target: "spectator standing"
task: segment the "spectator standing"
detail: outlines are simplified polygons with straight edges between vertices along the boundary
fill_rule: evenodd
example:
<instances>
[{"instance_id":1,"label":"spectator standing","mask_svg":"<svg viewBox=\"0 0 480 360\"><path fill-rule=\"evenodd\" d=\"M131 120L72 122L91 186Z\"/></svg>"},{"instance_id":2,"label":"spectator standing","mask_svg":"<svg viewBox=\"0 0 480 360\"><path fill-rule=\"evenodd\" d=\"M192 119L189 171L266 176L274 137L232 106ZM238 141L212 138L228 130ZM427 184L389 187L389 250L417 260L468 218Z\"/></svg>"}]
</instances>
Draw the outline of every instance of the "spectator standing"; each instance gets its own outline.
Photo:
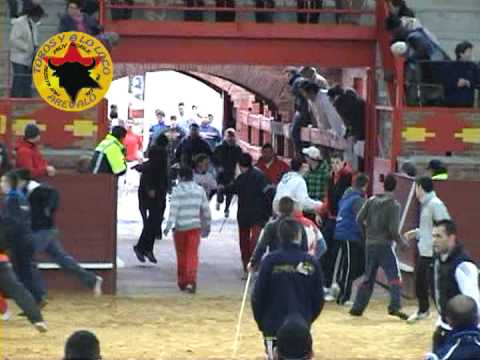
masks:
<instances>
[{"instance_id":1,"label":"spectator standing","mask_svg":"<svg viewBox=\"0 0 480 360\"><path fill-rule=\"evenodd\" d=\"M255 18L257 23L273 23L274 19L273 16L275 15L271 12L255 12ZM268 8L272 8L272 10L275 6L275 1L271 0L256 0L255 3L256 8L259 8L263 9Z\"/></svg>"},{"instance_id":2,"label":"spectator standing","mask_svg":"<svg viewBox=\"0 0 480 360\"><path fill-rule=\"evenodd\" d=\"M179 172L180 182L173 190L171 198L169 217L164 233L166 235L174 227L174 239L177 256L178 284L181 291L185 291L192 294L196 293L197 283L198 259L198 250L200 242L200 237L207 237L210 231L211 214L207 197L202 187L193 181L193 173L191 169L186 167L182 167Z\"/></svg>"},{"instance_id":3,"label":"spectator standing","mask_svg":"<svg viewBox=\"0 0 480 360\"><path fill-rule=\"evenodd\" d=\"M200 154L195 156L194 161L194 174L193 176L194 182L203 187L207 195L209 201L216 191L218 185L214 175L211 170L210 165L210 161L208 156L204 154Z\"/></svg>"},{"instance_id":4,"label":"spectator standing","mask_svg":"<svg viewBox=\"0 0 480 360\"><path fill-rule=\"evenodd\" d=\"M269 185L268 180L262 172L253 166L251 155L245 153L240 156L239 165L241 174L235 179L233 183L225 187L219 186L219 192L226 194L236 194L238 197L238 205L237 218L239 229L239 237L241 256L245 278L246 279L247 266L254 250L261 231L271 215L271 205L268 194L269 190Z\"/></svg>"},{"instance_id":5,"label":"spectator standing","mask_svg":"<svg viewBox=\"0 0 480 360\"><path fill-rule=\"evenodd\" d=\"M10 170L11 170L12 166L11 161L10 163L10 158L7 147L4 144L0 143L0 176L2 176Z\"/></svg>"},{"instance_id":6,"label":"spectator standing","mask_svg":"<svg viewBox=\"0 0 480 360\"><path fill-rule=\"evenodd\" d=\"M215 14L215 20L218 22L231 22L235 21L235 16L236 14L234 10L229 10L231 11L217 11ZM220 7L231 8L231 9L235 7L235 0L216 0L215 3L216 7Z\"/></svg>"},{"instance_id":7,"label":"spectator standing","mask_svg":"<svg viewBox=\"0 0 480 360\"><path fill-rule=\"evenodd\" d=\"M169 141L168 148L167 147L169 158L169 162L170 166L176 162L175 155L177 149L184 138L186 134L182 128L178 125L176 116L172 115L170 118L170 123L166 129L165 129L164 133L167 137Z\"/></svg>"},{"instance_id":8,"label":"spectator standing","mask_svg":"<svg viewBox=\"0 0 480 360\"><path fill-rule=\"evenodd\" d=\"M78 0L67 0L67 9L66 13L61 17L58 30L59 33L64 32L74 31L78 31L86 33L93 36L100 34L102 30L100 25L95 18L86 14L82 12L82 1Z\"/></svg>"},{"instance_id":9,"label":"spectator standing","mask_svg":"<svg viewBox=\"0 0 480 360\"><path fill-rule=\"evenodd\" d=\"M378 268L381 267L385 273L389 284L390 302L388 308L388 312L390 316L405 320L409 317L401 310L401 284L400 271L398 267L398 260L393 245L395 243L403 248L405 245L399 234L400 212L400 204L394 199L393 194L396 187L396 179L391 173L385 177L384 184L385 193L369 198L363 206L357 216L357 221L360 225L365 227L366 239L366 256L365 279L359 287L356 296L354 303L350 311L351 316L361 316L368 305L376 281Z\"/></svg>"},{"instance_id":10,"label":"spectator standing","mask_svg":"<svg viewBox=\"0 0 480 360\"><path fill-rule=\"evenodd\" d=\"M479 84L479 70L477 64L472 62L473 48L473 44L467 41L465 41L458 44L455 49L456 61L448 64L448 71L445 71L444 89L445 93L445 105L449 107L473 107L475 100L475 89Z\"/></svg>"},{"instance_id":11,"label":"spectator standing","mask_svg":"<svg viewBox=\"0 0 480 360\"><path fill-rule=\"evenodd\" d=\"M353 282L364 273L365 265L365 261L364 257L365 251L365 242L361 226L357 223L356 219L359 212L365 202L366 193L368 188L369 177L361 173L356 176L353 187L347 189L339 203L339 208L335 231L335 240L340 243L339 248L339 270L338 283L340 290L337 300L338 305L343 305L350 303L350 299L352 291Z\"/></svg>"},{"instance_id":12,"label":"spectator standing","mask_svg":"<svg viewBox=\"0 0 480 360\"><path fill-rule=\"evenodd\" d=\"M310 10L319 9L323 9L323 0L297 0L297 5L298 9L306 9ZM313 24L317 24L319 19L320 15L319 13L304 13L300 12L297 16L298 22L302 24L308 23Z\"/></svg>"},{"instance_id":13,"label":"spectator standing","mask_svg":"<svg viewBox=\"0 0 480 360\"><path fill-rule=\"evenodd\" d=\"M269 180L273 185L277 185L280 181L283 175L289 171L289 167L287 163L282 160L278 158L274 151L273 146L269 143L262 145L262 154L257 163L256 166L258 168L266 175Z\"/></svg>"},{"instance_id":14,"label":"spectator standing","mask_svg":"<svg viewBox=\"0 0 480 360\"><path fill-rule=\"evenodd\" d=\"M214 119L212 114L209 114L207 118L202 119L201 123L199 127L200 136L208 143L212 151L214 151L217 145L221 142L222 138L219 130L211 125Z\"/></svg>"},{"instance_id":15,"label":"spectator standing","mask_svg":"<svg viewBox=\"0 0 480 360\"><path fill-rule=\"evenodd\" d=\"M296 204L296 208L302 211L311 212L321 208L323 204L322 202L310 198L308 193L306 181L303 176L305 169L303 159L299 158L296 158L291 161L291 171L285 174L277 186L275 196L273 202L273 211L278 214L278 203L281 198L286 196L292 198Z\"/></svg>"},{"instance_id":16,"label":"spectator standing","mask_svg":"<svg viewBox=\"0 0 480 360\"><path fill-rule=\"evenodd\" d=\"M149 130L150 135L150 139L149 143L153 144L154 143L156 138L163 133L168 130L168 126L165 121L165 114L162 110L158 109L156 110L155 111L155 115L157 119L157 123L156 124L151 126Z\"/></svg>"},{"instance_id":17,"label":"spectator standing","mask_svg":"<svg viewBox=\"0 0 480 360\"><path fill-rule=\"evenodd\" d=\"M102 293L103 278L85 270L77 263L73 257L66 253L60 243L60 234L55 224L55 215L59 205L59 194L57 190L44 184L31 180L29 171L20 169L16 171L19 181L18 185L21 192L28 200L30 207L30 212L33 246L34 254L45 254L62 268L75 276L88 288L94 291L95 296L100 296ZM47 295L47 291L36 264L33 268L33 283L38 286L41 293L41 298L45 299Z\"/></svg>"},{"instance_id":18,"label":"spectator standing","mask_svg":"<svg viewBox=\"0 0 480 360\"><path fill-rule=\"evenodd\" d=\"M269 254L263 261L252 295L252 307L254 318L263 336L268 359L273 359L273 354L277 346L277 340L278 332L287 318L293 314L299 314L309 326L318 318L324 305L322 273L318 261L300 248L302 226L294 219L284 219L279 225L279 234L282 246L280 250Z\"/></svg>"},{"instance_id":19,"label":"spectator standing","mask_svg":"<svg viewBox=\"0 0 480 360\"><path fill-rule=\"evenodd\" d=\"M64 357L63 360L97 360L102 359L100 348L100 344L98 339L94 334L89 331L84 330L80 330L73 333L68 339L65 345Z\"/></svg>"},{"instance_id":20,"label":"spectator standing","mask_svg":"<svg viewBox=\"0 0 480 360\"><path fill-rule=\"evenodd\" d=\"M445 316L448 324L452 329L446 337L443 345L436 349L434 353L427 354L425 360L442 360L440 359L456 360L475 359L480 358L480 331L478 327L478 306L474 299L468 296L462 295L457 295L448 301L445 312Z\"/></svg>"},{"instance_id":21,"label":"spectator standing","mask_svg":"<svg viewBox=\"0 0 480 360\"><path fill-rule=\"evenodd\" d=\"M306 156L306 160L308 164L309 168L308 172L304 176L307 186L309 196L313 199L319 201L324 199L327 192L330 174L330 167L327 161L322 159L321 151L316 146L310 146L309 148L303 149L302 153Z\"/></svg>"},{"instance_id":22,"label":"spectator standing","mask_svg":"<svg viewBox=\"0 0 480 360\"><path fill-rule=\"evenodd\" d=\"M120 126L115 126L112 130L112 132L105 137L96 148L91 163L91 169L93 174L104 173L120 176L126 173L127 169L125 158L125 147L122 143L127 133L126 129Z\"/></svg>"},{"instance_id":23,"label":"spectator standing","mask_svg":"<svg viewBox=\"0 0 480 360\"><path fill-rule=\"evenodd\" d=\"M313 341L310 332L310 327L306 321L298 314L293 314L286 319L285 322L277 332L276 360L300 359L305 360L314 360Z\"/></svg>"},{"instance_id":24,"label":"spectator standing","mask_svg":"<svg viewBox=\"0 0 480 360\"><path fill-rule=\"evenodd\" d=\"M176 162L180 163L185 166L193 167L193 159L196 155L201 154L205 154L210 158L213 154L209 144L201 138L199 130L199 125L195 124L190 124L190 132L188 136L182 140L177 149L175 154Z\"/></svg>"},{"instance_id":25,"label":"spectator standing","mask_svg":"<svg viewBox=\"0 0 480 360\"><path fill-rule=\"evenodd\" d=\"M168 156L167 148L168 144L168 140L165 135L160 135L157 139L155 144L148 149L148 161L136 167L137 170L141 171L140 183L138 191L140 210L144 220L143 229L139 239L133 249L138 260L143 263L146 257L151 263L157 263L154 253L154 242L156 236L162 237L162 225L164 214L166 207L166 196L169 185Z\"/></svg>"},{"instance_id":26,"label":"spectator standing","mask_svg":"<svg viewBox=\"0 0 480 360\"><path fill-rule=\"evenodd\" d=\"M178 103L178 113L176 117L178 121L178 125L183 129L185 133L188 133L191 124L193 123L192 118L188 118L186 113L185 112L185 106L183 102Z\"/></svg>"},{"instance_id":27,"label":"spectator standing","mask_svg":"<svg viewBox=\"0 0 480 360\"><path fill-rule=\"evenodd\" d=\"M429 162L427 169L433 181L434 180L448 180L448 171L446 167L442 161L437 159L434 159Z\"/></svg>"},{"instance_id":28,"label":"spectator standing","mask_svg":"<svg viewBox=\"0 0 480 360\"><path fill-rule=\"evenodd\" d=\"M434 260L433 241L432 232L435 222L445 219L451 218L445 205L437 196L434 190L434 184L431 178L426 176L416 178L415 185L415 190L417 199L421 207L419 228L408 231L404 235L407 240L417 240L418 254L416 259L415 270L416 277L415 282L416 295L418 303L418 310L408 318L408 322L412 323L429 317L429 294L434 297L433 288L433 268Z\"/></svg>"},{"instance_id":29,"label":"spectator standing","mask_svg":"<svg viewBox=\"0 0 480 360\"><path fill-rule=\"evenodd\" d=\"M236 131L232 128L230 128L225 131L224 141L219 145L216 148L213 155L213 162L216 167L217 173L217 182L219 185L226 186L230 184L234 181L238 162L242 153L240 146L236 142ZM227 219L229 216L229 208L234 194L228 193L230 194L226 194L224 214ZM222 199L218 198L217 204L220 204Z\"/></svg>"},{"instance_id":30,"label":"spectator standing","mask_svg":"<svg viewBox=\"0 0 480 360\"><path fill-rule=\"evenodd\" d=\"M462 245L457 238L457 229L455 223L450 220L440 220L435 225L433 232L435 255L434 272L435 270L435 299L439 315L437 322L437 328L433 337L433 352L445 345L452 330L451 326L448 323L448 302L457 295L465 295L471 298L475 302L477 319L479 318L480 299L478 283L478 270L476 264L466 253Z\"/></svg>"},{"instance_id":31,"label":"spectator standing","mask_svg":"<svg viewBox=\"0 0 480 360\"><path fill-rule=\"evenodd\" d=\"M29 124L25 127L23 139L18 141L16 149L16 167L29 170L33 178L36 178L48 175L49 176L54 176L56 172L55 168L48 164L39 150L38 145L41 139L40 130L36 124Z\"/></svg>"},{"instance_id":32,"label":"spectator standing","mask_svg":"<svg viewBox=\"0 0 480 360\"><path fill-rule=\"evenodd\" d=\"M332 283L337 256L339 243L334 240L335 227L337 219L338 205L345 192L352 185L352 173L349 164L344 161L342 152L334 152L330 157L331 167L332 171L330 177L324 204L321 209L322 229L322 233L325 238L327 247L327 251L323 257L321 263L324 274L325 286L327 290L326 299L333 301L337 296L333 290L331 295L330 290Z\"/></svg>"},{"instance_id":33,"label":"spectator standing","mask_svg":"<svg viewBox=\"0 0 480 360\"><path fill-rule=\"evenodd\" d=\"M25 14L16 19L12 20L12 27L10 35L10 61L12 65L13 73L13 81L10 96L16 98L28 98L32 97L32 63L39 44L39 38L38 29L40 20L45 14L43 8L39 5L35 5L31 4L24 9Z\"/></svg>"},{"instance_id":34,"label":"spectator standing","mask_svg":"<svg viewBox=\"0 0 480 360\"><path fill-rule=\"evenodd\" d=\"M123 141L126 151L126 158L127 162L132 162L140 160L142 157L142 153L141 151L143 143L141 136L134 133L132 125L128 125L127 133Z\"/></svg>"}]
</instances>

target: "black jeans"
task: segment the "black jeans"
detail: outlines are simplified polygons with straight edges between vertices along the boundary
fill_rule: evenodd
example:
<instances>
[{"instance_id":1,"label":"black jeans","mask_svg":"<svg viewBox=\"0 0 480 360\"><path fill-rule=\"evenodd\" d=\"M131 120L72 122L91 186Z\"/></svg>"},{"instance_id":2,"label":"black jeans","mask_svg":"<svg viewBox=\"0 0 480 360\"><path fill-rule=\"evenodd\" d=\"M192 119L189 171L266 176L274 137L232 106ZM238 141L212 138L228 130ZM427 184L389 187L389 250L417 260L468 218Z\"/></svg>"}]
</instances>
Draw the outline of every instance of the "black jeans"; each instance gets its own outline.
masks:
<instances>
[{"instance_id":1,"label":"black jeans","mask_svg":"<svg viewBox=\"0 0 480 360\"><path fill-rule=\"evenodd\" d=\"M325 283L324 287L330 288L332 284L335 270L335 266L339 249L339 242L334 240L334 236L336 221L335 219L328 219L324 221L324 225L321 230L327 245L327 249L326 253L322 256L321 261L322 268L324 275Z\"/></svg>"},{"instance_id":2,"label":"black jeans","mask_svg":"<svg viewBox=\"0 0 480 360\"><path fill-rule=\"evenodd\" d=\"M0 262L0 292L5 296L15 301L15 302L25 314L30 322L33 323L42 322L43 318L30 292L19 282L12 269L12 265L7 262Z\"/></svg>"},{"instance_id":3,"label":"black jeans","mask_svg":"<svg viewBox=\"0 0 480 360\"><path fill-rule=\"evenodd\" d=\"M162 223L165 210L166 206L166 193L159 193L154 199L150 199L148 203L147 214L143 229L140 237L138 242L136 246L138 250L144 253L152 252L154 247L155 236L162 233Z\"/></svg>"},{"instance_id":4,"label":"black jeans","mask_svg":"<svg viewBox=\"0 0 480 360\"><path fill-rule=\"evenodd\" d=\"M33 259L34 249L32 241L24 241L16 238L16 242L13 246L11 260L13 268L18 279L32 295L37 303L42 302L43 294L41 284L34 282L34 273L33 271L34 263Z\"/></svg>"},{"instance_id":5,"label":"black jeans","mask_svg":"<svg viewBox=\"0 0 480 360\"><path fill-rule=\"evenodd\" d=\"M11 97L18 98L28 98L32 97L32 68L28 66L12 62L13 75L13 79L11 91Z\"/></svg>"},{"instance_id":6,"label":"black jeans","mask_svg":"<svg viewBox=\"0 0 480 360\"><path fill-rule=\"evenodd\" d=\"M215 15L215 20L218 22L231 22L235 21L235 12L233 11L217 11ZM216 7L224 7L231 8L235 7L235 1L233 0L216 0Z\"/></svg>"},{"instance_id":7,"label":"black jeans","mask_svg":"<svg viewBox=\"0 0 480 360\"><path fill-rule=\"evenodd\" d=\"M255 15L256 22L261 23L272 23L273 21L273 13L269 12L256 12ZM256 0L254 5L258 8L274 8L275 4L273 0Z\"/></svg>"},{"instance_id":8,"label":"black jeans","mask_svg":"<svg viewBox=\"0 0 480 360\"><path fill-rule=\"evenodd\" d=\"M362 242L350 241L336 241L341 243L339 255L340 257L338 284L340 288L340 292L337 303L342 304L350 300L353 282L365 273L365 249Z\"/></svg>"},{"instance_id":9,"label":"black jeans","mask_svg":"<svg viewBox=\"0 0 480 360\"><path fill-rule=\"evenodd\" d=\"M399 270L396 256L391 245L369 245L366 250L366 256L365 279L359 287L352 310L361 314L367 307L375 285L378 269L380 267L384 270L389 284L390 302L388 310L391 311L398 311L401 307L401 283Z\"/></svg>"},{"instance_id":10,"label":"black jeans","mask_svg":"<svg viewBox=\"0 0 480 360\"><path fill-rule=\"evenodd\" d=\"M323 0L297 0L297 5L298 9L322 9L323 7ZM303 24L306 23L318 23L319 19L319 13L299 13L297 16L298 22Z\"/></svg>"},{"instance_id":11,"label":"black jeans","mask_svg":"<svg viewBox=\"0 0 480 360\"><path fill-rule=\"evenodd\" d=\"M185 21L203 21L203 11L185 11L184 18ZM204 1L202 0L185 0L185 5L189 7L203 7L204 5Z\"/></svg>"},{"instance_id":12,"label":"black jeans","mask_svg":"<svg viewBox=\"0 0 480 360\"><path fill-rule=\"evenodd\" d=\"M429 296L434 296L434 282L433 261L433 257L424 257L418 256L416 260L415 271L416 278L415 279L415 286L417 301L418 299L419 312L423 313L429 311Z\"/></svg>"}]
</instances>

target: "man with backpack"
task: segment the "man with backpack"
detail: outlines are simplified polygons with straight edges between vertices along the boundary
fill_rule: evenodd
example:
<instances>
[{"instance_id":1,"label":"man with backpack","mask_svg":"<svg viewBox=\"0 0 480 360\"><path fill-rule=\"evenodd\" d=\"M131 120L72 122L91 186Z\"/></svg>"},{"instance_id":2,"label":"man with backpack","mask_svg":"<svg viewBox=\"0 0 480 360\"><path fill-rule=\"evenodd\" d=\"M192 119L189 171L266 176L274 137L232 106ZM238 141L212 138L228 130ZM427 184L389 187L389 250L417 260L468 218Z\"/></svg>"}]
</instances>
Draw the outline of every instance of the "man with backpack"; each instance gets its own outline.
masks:
<instances>
[{"instance_id":1,"label":"man with backpack","mask_svg":"<svg viewBox=\"0 0 480 360\"><path fill-rule=\"evenodd\" d=\"M59 206L59 195L57 190L45 184L41 184L32 180L28 170L20 169L16 171L19 178L19 187L28 198L31 209L31 225L33 234L34 254L45 253L56 263L62 268L74 274L85 286L94 291L95 296L100 296L102 293L102 288L103 278L85 270L77 263L73 257L66 253L59 241L59 230L55 227L54 215ZM46 288L43 282L38 268L35 266L33 271L34 283L40 285L44 294L43 299L46 295Z\"/></svg>"}]
</instances>

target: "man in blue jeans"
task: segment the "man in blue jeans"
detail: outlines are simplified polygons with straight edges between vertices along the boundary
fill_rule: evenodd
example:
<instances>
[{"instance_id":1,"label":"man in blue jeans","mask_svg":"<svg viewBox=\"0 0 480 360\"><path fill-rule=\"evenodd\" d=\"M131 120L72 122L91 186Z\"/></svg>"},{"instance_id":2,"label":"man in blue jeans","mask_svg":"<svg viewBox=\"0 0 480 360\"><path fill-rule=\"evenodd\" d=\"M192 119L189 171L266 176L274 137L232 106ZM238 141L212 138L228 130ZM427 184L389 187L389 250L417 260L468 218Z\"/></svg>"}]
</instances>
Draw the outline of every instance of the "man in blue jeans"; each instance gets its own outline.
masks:
<instances>
[{"instance_id":1,"label":"man in blue jeans","mask_svg":"<svg viewBox=\"0 0 480 360\"><path fill-rule=\"evenodd\" d=\"M394 241L400 246L406 246L399 234L400 210L400 204L394 199L393 194L396 187L396 179L391 173L385 177L384 184L384 193L370 197L360 210L357 216L357 221L360 225L365 227L366 237L366 256L365 279L359 287L353 306L350 311L351 316L361 316L368 305L375 284L378 268L381 267L384 271L388 280L390 296L390 303L388 309L389 315L406 321L408 317L401 309L401 284L400 271L398 267L397 258L393 246Z\"/></svg>"},{"instance_id":2,"label":"man in blue jeans","mask_svg":"<svg viewBox=\"0 0 480 360\"><path fill-rule=\"evenodd\" d=\"M103 278L85 270L77 263L73 257L66 253L59 241L59 232L54 223L54 213L58 209L59 201L59 196L57 191L50 187L31 180L29 170L19 169L17 173L20 180L19 186L28 197L31 209L31 223L33 236L34 250L35 254L41 253L45 253L56 263L62 268L70 272L74 275L88 288L94 291L95 296L100 296L102 293L102 288ZM45 299L47 290L36 265L34 266L33 272L34 282L40 289Z\"/></svg>"}]
</instances>

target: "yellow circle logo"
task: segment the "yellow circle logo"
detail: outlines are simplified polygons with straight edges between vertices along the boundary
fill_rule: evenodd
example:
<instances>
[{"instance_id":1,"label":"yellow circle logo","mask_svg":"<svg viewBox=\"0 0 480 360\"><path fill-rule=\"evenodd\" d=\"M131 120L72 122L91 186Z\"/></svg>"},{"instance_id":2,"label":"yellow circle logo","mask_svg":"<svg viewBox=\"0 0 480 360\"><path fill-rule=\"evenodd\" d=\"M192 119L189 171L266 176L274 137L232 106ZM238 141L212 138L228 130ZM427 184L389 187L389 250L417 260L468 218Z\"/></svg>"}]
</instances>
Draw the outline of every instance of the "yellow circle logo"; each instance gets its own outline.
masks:
<instances>
[{"instance_id":1,"label":"yellow circle logo","mask_svg":"<svg viewBox=\"0 0 480 360\"><path fill-rule=\"evenodd\" d=\"M113 79L113 64L109 53L105 46L97 39L83 32L63 32L55 35L42 44L35 56L32 70L34 83L39 94L47 103L56 108L64 111L75 112L86 110L98 104L106 94Z\"/></svg>"}]
</instances>

